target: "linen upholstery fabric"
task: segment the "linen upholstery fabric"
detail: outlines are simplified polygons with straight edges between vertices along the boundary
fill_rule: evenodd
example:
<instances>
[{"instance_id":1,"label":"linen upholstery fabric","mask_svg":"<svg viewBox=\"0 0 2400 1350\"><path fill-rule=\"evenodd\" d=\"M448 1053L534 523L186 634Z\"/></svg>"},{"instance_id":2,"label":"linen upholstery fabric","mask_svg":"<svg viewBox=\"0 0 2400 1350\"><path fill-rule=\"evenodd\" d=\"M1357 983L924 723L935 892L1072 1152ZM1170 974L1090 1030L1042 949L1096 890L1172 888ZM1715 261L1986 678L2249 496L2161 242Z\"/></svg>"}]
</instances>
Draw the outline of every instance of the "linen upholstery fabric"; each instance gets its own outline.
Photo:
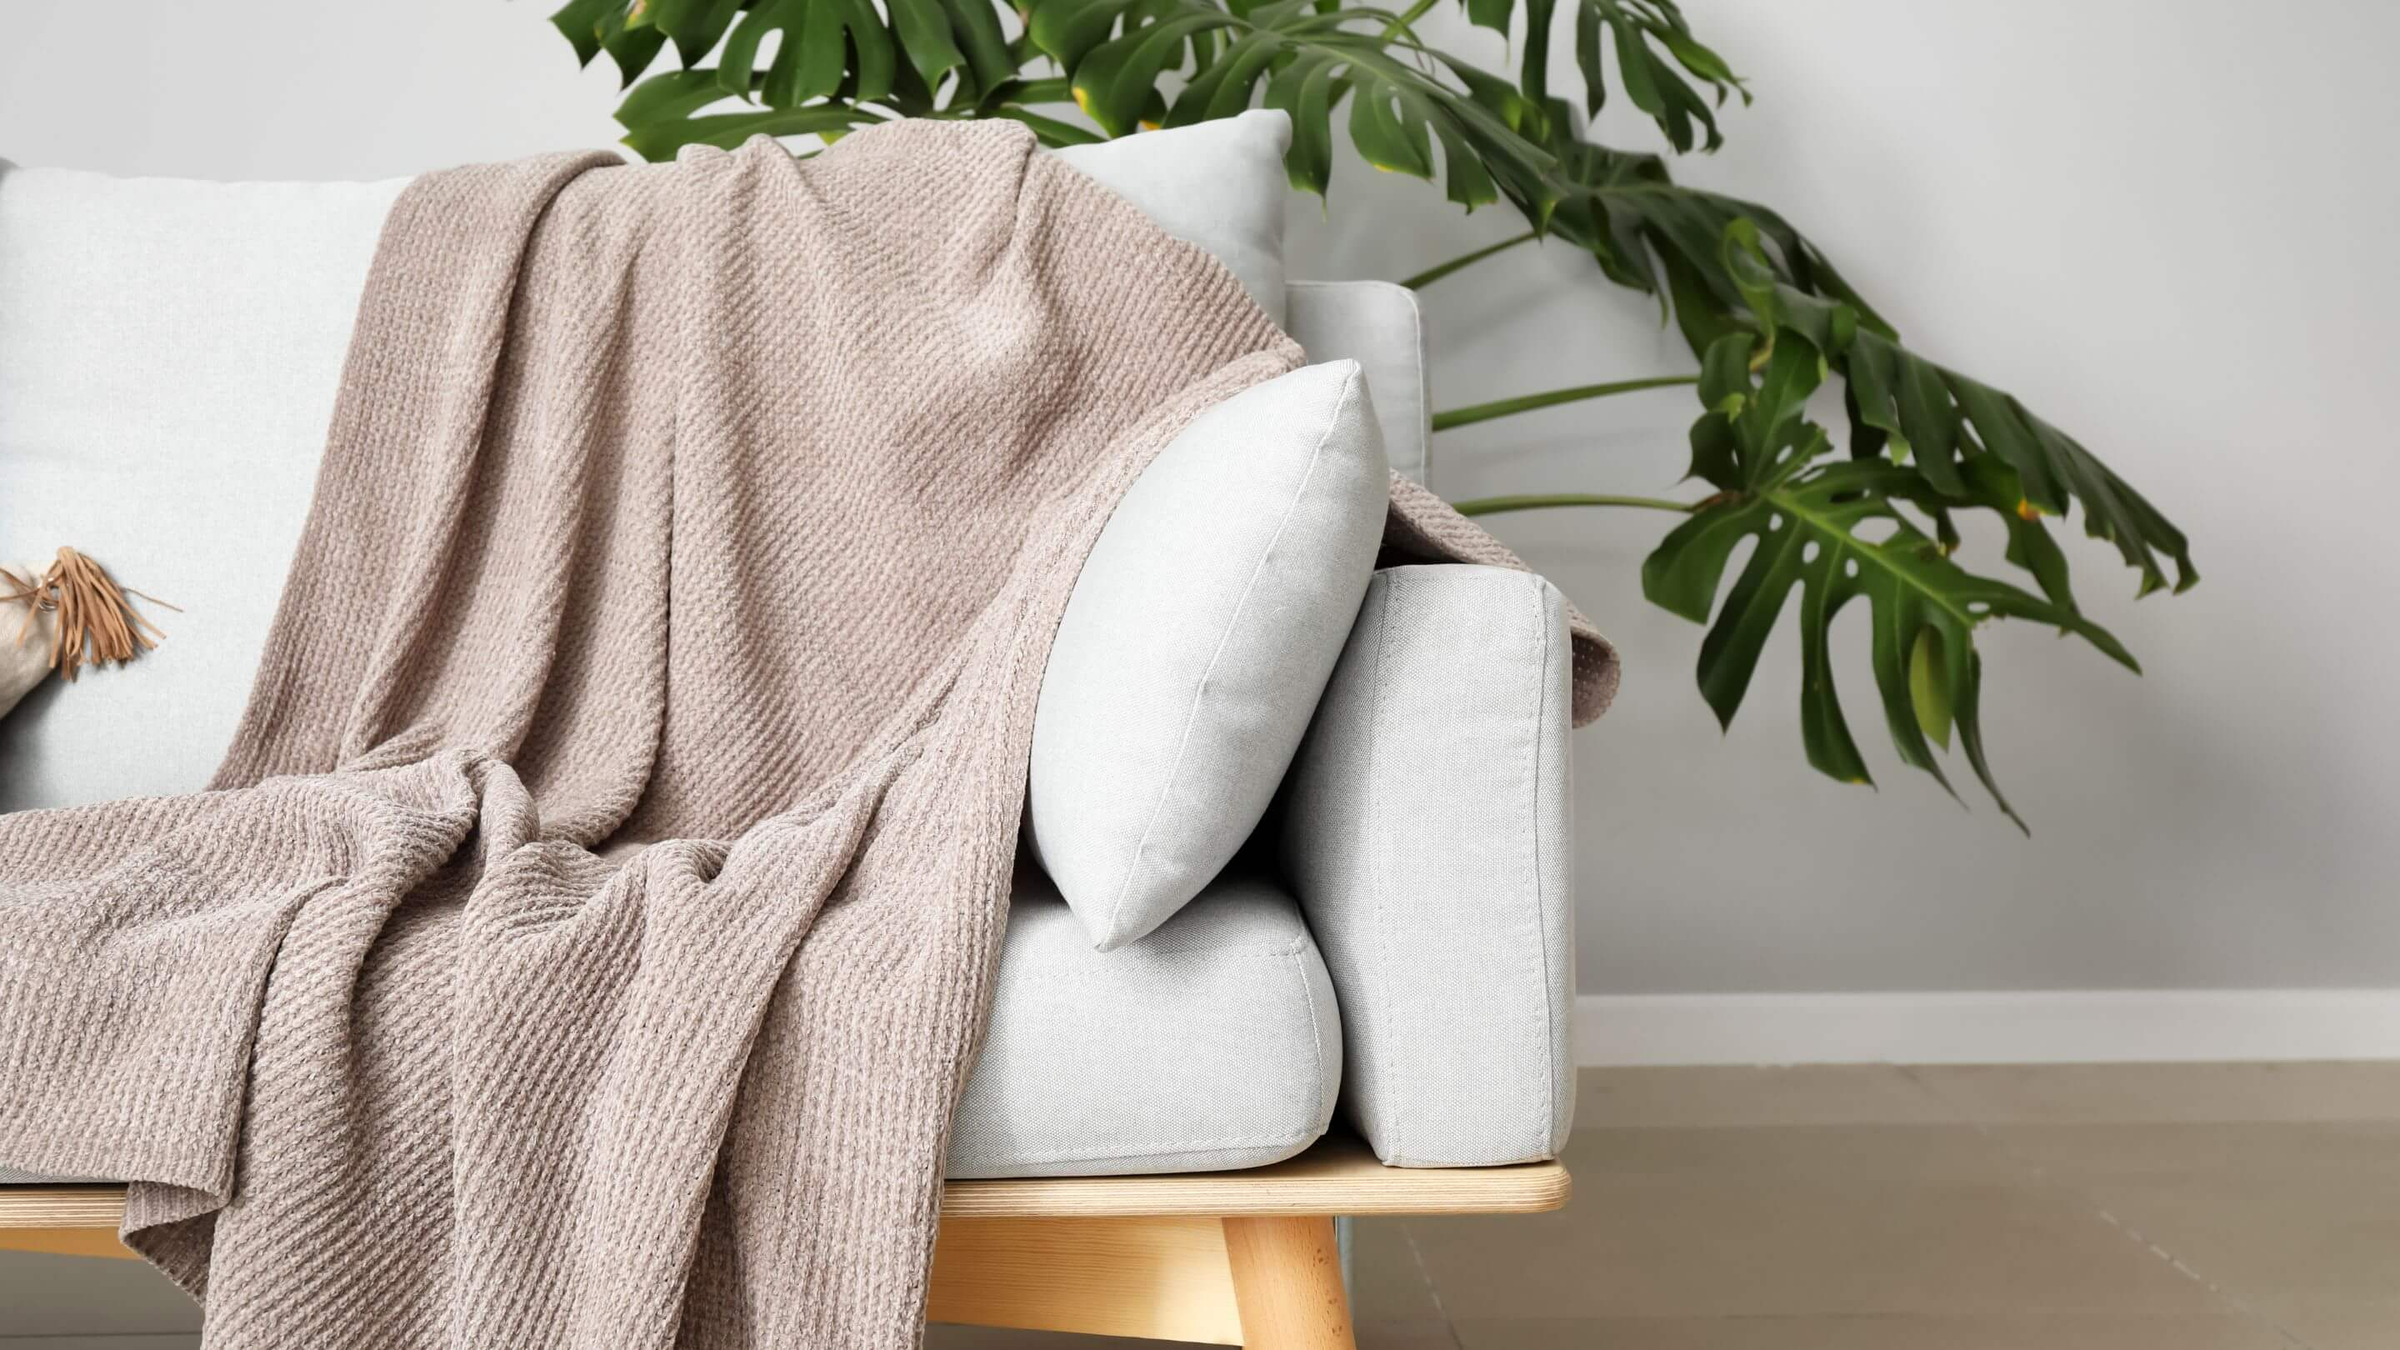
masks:
<instances>
[{"instance_id":1,"label":"linen upholstery fabric","mask_svg":"<svg viewBox=\"0 0 2400 1350\"><path fill-rule=\"evenodd\" d=\"M1224 269L1003 124L904 123L863 133L804 163L766 141L650 167L570 155L421 178L395 206L375 259L309 520L241 727L210 794L0 816L0 1075L17 1099L0 1118L0 1161L41 1172L129 1177L128 1240L206 1301L212 1345L913 1345L919 1328L946 1129L981 1030L1001 933L1042 656L1082 554L1132 475L1197 410L1300 359Z\"/></svg>"},{"instance_id":2,"label":"linen upholstery fabric","mask_svg":"<svg viewBox=\"0 0 2400 1350\"><path fill-rule=\"evenodd\" d=\"M1117 506L1075 584L1042 680L1032 751L1028 829L1034 851L1099 949L1108 952L1146 935L1186 903L1236 854L1270 804L1336 658L1373 566L1389 498L1389 471L1357 362L1307 367L1245 391L1194 419L1155 460Z\"/></svg>"},{"instance_id":3,"label":"linen upholstery fabric","mask_svg":"<svg viewBox=\"0 0 2400 1350\"><path fill-rule=\"evenodd\" d=\"M1277 109L1256 109L1231 117L1056 150L1057 157L1097 179L1136 206L1167 233L1206 249L1233 272L1251 298L1280 326L1286 321L1286 290L1283 251L1285 205L1291 191L1283 160L1291 137L1289 114Z\"/></svg>"},{"instance_id":4,"label":"linen upholstery fabric","mask_svg":"<svg viewBox=\"0 0 2400 1350\"><path fill-rule=\"evenodd\" d=\"M1095 1175L1216 1170L1264 1165L1295 1154L1326 1132L1342 1076L1340 1016L1322 959L1287 889L1260 875L1223 876L1145 940L1119 952L1095 953L1080 923L1037 869L1026 867L1018 880L986 1043L960 1105L949 1157L950 1177Z\"/></svg>"},{"instance_id":5,"label":"linen upholstery fabric","mask_svg":"<svg viewBox=\"0 0 2400 1350\"><path fill-rule=\"evenodd\" d=\"M1364 280L1336 282L1288 281L1286 330L1302 345L1313 363L1355 359L1363 369L1391 470L1420 483L1431 483L1430 425L1426 394L1424 330L1415 292L1393 282Z\"/></svg>"},{"instance_id":6,"label":"linen upholstery fabric","mask_svg":"<svg viewBox=\"0 0 2400 1350\"><path fill-rule=\"evenodd\" d=\"M1343 1112L1386 1162L1412 1166L1492 1165L1553 1156L1570 1127L1575 1089L1568 1035L1574 986L1568 757L1571 687L1567 605L1542 578L1497 566L1402 566L1378 571L1293 771L1283 812L1283 856L1345 1011Z\"/></svg>"}]
</instances>

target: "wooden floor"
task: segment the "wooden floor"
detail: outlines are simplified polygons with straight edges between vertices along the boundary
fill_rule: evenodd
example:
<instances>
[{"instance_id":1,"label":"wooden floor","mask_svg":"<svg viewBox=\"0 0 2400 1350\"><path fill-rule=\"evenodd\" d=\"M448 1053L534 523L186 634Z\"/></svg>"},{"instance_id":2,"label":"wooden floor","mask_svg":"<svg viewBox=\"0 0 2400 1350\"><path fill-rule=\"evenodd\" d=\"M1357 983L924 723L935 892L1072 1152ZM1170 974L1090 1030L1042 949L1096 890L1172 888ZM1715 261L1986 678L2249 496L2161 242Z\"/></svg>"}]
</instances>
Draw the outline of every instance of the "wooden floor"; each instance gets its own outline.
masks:
<instances>
[{"instance_id":1,"label":"wooden floor","mask_svg":"<svg viewBox=\"0 0 2400 1350\"><path fill-rule=\"evenodd\" d=\"M1355 1303L1364 1350L2265 1350L2389 1350L2400 1345L2400 1065L2188 1065L2025 1068L1868 1068L1587 1071L1570 1162L1576 1198L1563 1212L1492 1219L1363 1219L1357 1227ZM0 1338L0 1350L185 1350L194 1319L179 1295L135 1264L0 1254ZM1131 1350L1132 1342L934 1327L931 1350Z\"/></svg>"}]
</instances>

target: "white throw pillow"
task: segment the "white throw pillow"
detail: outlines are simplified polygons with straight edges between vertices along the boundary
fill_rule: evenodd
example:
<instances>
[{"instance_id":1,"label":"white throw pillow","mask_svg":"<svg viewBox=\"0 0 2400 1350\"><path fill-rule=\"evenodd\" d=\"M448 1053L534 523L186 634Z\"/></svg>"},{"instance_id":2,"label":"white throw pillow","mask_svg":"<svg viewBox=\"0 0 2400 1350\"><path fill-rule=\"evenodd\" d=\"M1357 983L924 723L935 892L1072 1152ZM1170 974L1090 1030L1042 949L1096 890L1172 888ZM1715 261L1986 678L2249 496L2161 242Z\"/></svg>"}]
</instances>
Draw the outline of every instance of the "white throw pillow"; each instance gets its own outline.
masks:
<instances>
[{"instance_id":1,"label":"white throw pillow","mask_svg":"<svg viewBox=\"0 0 2400 1350\"><path fill-rule=\"evenodd\" d=\"M1309 366L1241 392L1196 418L1135 481L1097 540L1062 619L1040 692L1031 758L1028 831L1036 856L1102 951L1148 934L1195 896L1225 866L1261 819L1292 759L1357 614L1379 547L1388 498L1386 455L1358 362Z\"/></svg>"},{"instance_id":2,"label":"white throw pillow","mask_svg":"<svg viewBox=\"0 0 2400 1350\"><path fill-rule=\"evenodd\" d=\"M20 586L33 587L44 570L39 566L28 564L11 567L0 565L0 717L4 715L48 675L53 615L33 608L32 601L11 598Z\"/></svg>"},{"instance_id":3,"label":"white throw pillow","mask_svg":"<svg viewBox=\"0 0 2400 1350\"><path fill-rule=\"evenodd\" d=\"M1256 303L1281 327L1286 318L1283 230L1289 181L1283 164L1291 133L1289 116L1280 110L1260 109L1233 117L1058 150L1059 157L1132 203L1169 234L1203 248L1228 267Z\"/></svg>"}]
</instances>

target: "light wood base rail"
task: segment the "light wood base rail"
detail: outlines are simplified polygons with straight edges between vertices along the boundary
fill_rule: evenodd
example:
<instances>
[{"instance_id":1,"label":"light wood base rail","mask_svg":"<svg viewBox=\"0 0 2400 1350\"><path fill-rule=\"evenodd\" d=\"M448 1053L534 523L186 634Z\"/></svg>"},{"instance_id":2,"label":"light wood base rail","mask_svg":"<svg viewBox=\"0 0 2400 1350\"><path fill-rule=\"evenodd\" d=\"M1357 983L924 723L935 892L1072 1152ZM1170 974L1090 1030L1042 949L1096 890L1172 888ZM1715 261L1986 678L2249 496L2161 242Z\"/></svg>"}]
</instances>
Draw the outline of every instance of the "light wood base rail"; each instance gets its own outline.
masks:
<instances>
[{"instance_id":1,"label":"light wood base rail","mask_svg":"<svg viewBox=\"0 0 2400 1350\"><path fill-rule=\"evenodd\" d=\"M1383 1167L1354 1139L1336 1137L1287 1162L1251 1171L1161 1176L960 1181L946 1184L927 1312L932 1321L1231 1345L1263 1350L1354 1350L1332 1219L1334 1215L1532 1213L1562 1207L1571 1191L1567 1172L1555 1162L1485 1169L1399 1169ZM131 1258L115 1236L124 1211L121 1186L0 1187L0 1249Z\"/></svg>"}]
</instances>

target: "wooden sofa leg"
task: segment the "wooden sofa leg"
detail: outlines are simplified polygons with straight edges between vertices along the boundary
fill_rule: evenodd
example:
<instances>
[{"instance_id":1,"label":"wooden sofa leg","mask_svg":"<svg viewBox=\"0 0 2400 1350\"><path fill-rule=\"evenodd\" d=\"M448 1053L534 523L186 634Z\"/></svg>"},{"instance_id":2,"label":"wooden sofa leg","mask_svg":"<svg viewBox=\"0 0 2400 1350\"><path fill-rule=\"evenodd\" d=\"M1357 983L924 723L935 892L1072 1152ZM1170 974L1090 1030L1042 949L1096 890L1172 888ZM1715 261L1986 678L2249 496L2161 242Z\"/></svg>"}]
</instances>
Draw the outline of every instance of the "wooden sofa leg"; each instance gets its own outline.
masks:
<instances>
[{"instance_id":1,"label":"wooden sofa leg","mask_svg":"<svg viewBox=\"0 0 2400 1350\"><path fill-rule=\"evenodd\" d=\"M1334 1221L1326 1217L1228 1217L1221 1220L1245 1346L1250 1350L1356 1350Z\"/></svg>"}]
</instances>

